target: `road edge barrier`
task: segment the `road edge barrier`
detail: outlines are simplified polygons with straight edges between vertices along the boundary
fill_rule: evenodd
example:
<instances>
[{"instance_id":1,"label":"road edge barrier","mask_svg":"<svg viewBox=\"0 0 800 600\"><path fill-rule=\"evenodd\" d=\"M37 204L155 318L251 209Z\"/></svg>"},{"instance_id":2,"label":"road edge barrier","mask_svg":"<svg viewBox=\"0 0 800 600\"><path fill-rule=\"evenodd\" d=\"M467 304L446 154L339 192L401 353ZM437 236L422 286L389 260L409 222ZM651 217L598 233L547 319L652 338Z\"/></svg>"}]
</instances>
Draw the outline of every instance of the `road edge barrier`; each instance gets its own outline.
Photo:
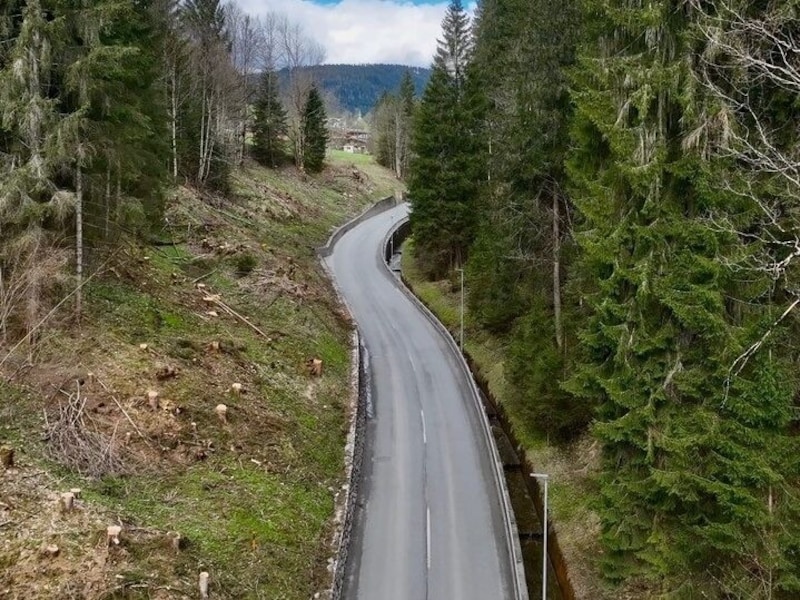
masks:
<instances>
[{"instance_id":1,"label":"road edge barrier","mask_svg":"<svg viewBox=\"0 0 800 600\"><path fill-rule=\"evenodd\" d=\"M514 514L499 452L491 431L491 426L481 402L480 391L464 355L450 332L433 313L409 288L401 277L393 277L399 288L421 311L443 337L457 357L459 365L470 384L473 404L479 415L486 444L492 454L492 468L496 490L500 498L507 535L509 557L511 558L514 589L514 600L530 600L526 582L524 564L516 519ZM407 216L396 224L385 236L380 251L383 259L382 263L391 275L389 251L399 247L410 232L410 223Z\"/></svg>"},{"instance_id":2,"label":"road edge barrier","mask_svg":"<svg viewBox=\"0 0 800 600\"><path fill-rule=\"evenodd\" d=\"M325 260L341 237L360 223L397 205L396 196L390 196L377 202L349 221L333 231L324 245L315 250L324 271L333 288L339 302L344 308L353 326L351 340L350 407L350 420L345 448L345 481L334 500L335 504L334 531L331 543L334 556L328 560L331 586L314 598L333 600L341 600L344 586L354 520L361 485L367 418L367 408L371 402L371 377L368 352L362 341L350 308Z\"/></svg>"}]
</instances>

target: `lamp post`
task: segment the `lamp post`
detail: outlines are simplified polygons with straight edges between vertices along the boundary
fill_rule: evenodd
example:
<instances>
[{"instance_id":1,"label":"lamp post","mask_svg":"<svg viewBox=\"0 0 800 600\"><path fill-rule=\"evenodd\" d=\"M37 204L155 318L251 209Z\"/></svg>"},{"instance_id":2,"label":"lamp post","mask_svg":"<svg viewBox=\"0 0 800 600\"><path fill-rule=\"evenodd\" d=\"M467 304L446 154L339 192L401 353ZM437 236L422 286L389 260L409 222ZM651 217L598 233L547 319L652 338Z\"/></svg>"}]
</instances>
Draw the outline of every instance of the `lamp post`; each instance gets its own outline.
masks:
<instances>
[{"instance_id":1,"label":"lamp post","mask_svg":"<svg viewBox=\"0 0 800 600\"><path fill-rule=\"evenodd\" d=\"M464 351L464 272L463 268L458 268L457 271L460 272L460 325L459 346L463 354Z\"/></svg>"},{"instance_id":2,"label":"lamp post","mask_svg":"<svg viewBox=\"0 0 800 600\"><path fill-rule=\"evenodd\" d=\"M542 600L546 600L547 588L547 569L548 555L547 548L548 520L547 516L548 512L548 490L549 474L531 473L531 476L544 483L544 503L542 524L543 530L543 550L542 573Z\"/></svg>"}]
</instances>

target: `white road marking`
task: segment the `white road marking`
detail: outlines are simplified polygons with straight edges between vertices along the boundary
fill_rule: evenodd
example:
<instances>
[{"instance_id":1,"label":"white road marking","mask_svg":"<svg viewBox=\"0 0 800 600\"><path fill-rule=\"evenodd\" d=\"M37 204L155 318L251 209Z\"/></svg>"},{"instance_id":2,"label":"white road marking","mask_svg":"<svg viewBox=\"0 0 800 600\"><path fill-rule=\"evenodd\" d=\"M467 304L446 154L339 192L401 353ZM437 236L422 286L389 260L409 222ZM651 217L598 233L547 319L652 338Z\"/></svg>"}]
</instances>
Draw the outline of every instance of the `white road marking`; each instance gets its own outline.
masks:
<instances>
[{"instance_id":1,"label":"white road marking","mask_svg":"<svg viewBox=\"0 0 800 600\"><path fill-rule=\"evenodd\" d=\"M421 416L422 427L423 439L423 444L427 444L426 424L424 412L423 410L420 410Z\"/></svg>"},{"instance_id":2,"label":"white road marking","mask_svg":"<svg viewBox=\"0 0 800 600\"><path fill-rule=\"evenodd\" d=\"M428 506L427 510L426 525L426 535L427 569L430 570L431 566L431 528L430 513L430 509Z\"/></svg>"}]
</instances>

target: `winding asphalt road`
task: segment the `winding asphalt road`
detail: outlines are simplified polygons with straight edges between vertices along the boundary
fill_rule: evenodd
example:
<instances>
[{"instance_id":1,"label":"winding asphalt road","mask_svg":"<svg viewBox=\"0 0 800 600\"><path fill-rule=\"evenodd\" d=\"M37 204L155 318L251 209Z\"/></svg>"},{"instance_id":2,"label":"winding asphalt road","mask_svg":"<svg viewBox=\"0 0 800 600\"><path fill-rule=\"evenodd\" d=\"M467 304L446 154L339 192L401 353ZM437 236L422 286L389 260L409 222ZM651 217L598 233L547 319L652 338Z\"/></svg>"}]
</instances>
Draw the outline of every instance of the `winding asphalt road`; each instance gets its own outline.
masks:
<instances>
[{"instance_id":1,"label":"winding asphalt road","mask_svg":"<svg viewBox=\"0 0 800 600\"><path fill-rule=\"evenodd\" d=\"M341 238L326 261L358 324L370 356L373 382L373 401L367 431L362 504L357 514L344 595L349 600L499 600L514 598L512 566L501 502L494 480L491 454L465 374L448 343L404 293L382 263L378 249L390 228L407 214L407 206L403 205L361 223Z\"/></svg>"}]
</instances>

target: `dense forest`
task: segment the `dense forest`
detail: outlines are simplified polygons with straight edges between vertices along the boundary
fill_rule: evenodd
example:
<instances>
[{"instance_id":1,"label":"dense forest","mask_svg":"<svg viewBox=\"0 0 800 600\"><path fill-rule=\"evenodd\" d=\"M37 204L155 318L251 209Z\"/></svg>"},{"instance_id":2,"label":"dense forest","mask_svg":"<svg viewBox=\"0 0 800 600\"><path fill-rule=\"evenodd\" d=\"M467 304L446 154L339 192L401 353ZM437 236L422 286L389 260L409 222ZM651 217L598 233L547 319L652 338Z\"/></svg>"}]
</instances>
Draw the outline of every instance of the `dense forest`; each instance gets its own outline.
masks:
<instances>
[{"instance_id":1,"label":"dense forest","mask_svg":"<svg viewBox=\"0 0 800 600\"><path fill-rule=\"evenodd\" d=\"M408 180L415 248L429 277L439 278L465 267L470 313L483 329L507 339L506 382L526 404L530 428L563 445L587 435L603 450L594 507L600 522L602 575L609 581L676 598L791 598L800 593L800 444L798 440L798 254L800 63L797 3L714 0L707 2L567 0L556 5L542 0L481 0L472 23L459 0L450 2L429 83L415 112Z\"/></svg>"},{"instance_id":2,"label":"dense forest","mask_svg":"<svg viewBox=\"0 0 800 600\"><path fill-rule=\"evenodd\" d=\"M427 83L430 71L425 68L383 64L349 65L333 65L327 64L310 67L305 70L313 74L321 89L333 99L334 103L332 110L354 113L359 111L364 115L371 112L383 94L389 90L398 89L406 71L410 72L415 88L415 93L419 94ZM284 84L288 81L290 73L289 69L280 70L279 76Z\"/></svg>"}]
</instances>

